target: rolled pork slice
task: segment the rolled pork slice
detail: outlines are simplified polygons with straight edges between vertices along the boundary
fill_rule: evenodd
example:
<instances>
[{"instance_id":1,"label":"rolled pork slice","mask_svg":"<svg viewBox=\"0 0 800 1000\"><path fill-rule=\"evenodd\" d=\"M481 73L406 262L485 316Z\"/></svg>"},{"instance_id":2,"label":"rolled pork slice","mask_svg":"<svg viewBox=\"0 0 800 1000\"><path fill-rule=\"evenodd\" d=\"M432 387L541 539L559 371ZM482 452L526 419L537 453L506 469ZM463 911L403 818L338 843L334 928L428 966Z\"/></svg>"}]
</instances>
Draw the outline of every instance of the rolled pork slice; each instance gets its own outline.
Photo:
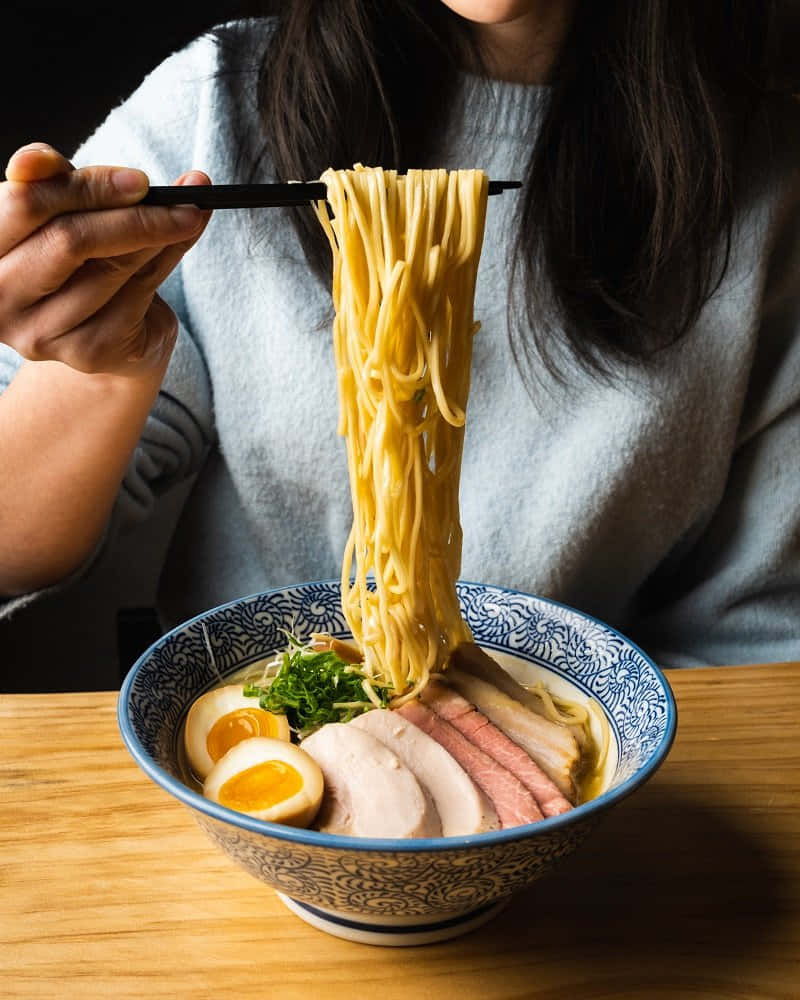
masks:
<instances>
[{"instance_id":1,"label":"rolled pork slice","mask_svg":"<svg viewBox=\"0 0 800 1000\"><path fill-rule=\"evenodd\" d=\"M457 729L468 739L514 774L531 792L545 817L557 815L572 810L572 805L553 782L523 748L512 741L454 689L438 681L430 681L421 695L422 700L439 715Z\"/></svg>"},{"instance_id":2,"label":"rolled pork slice","mask_svg":"<svg viewBox=\"0 0 800 1000\"><path fill-rule=\"evenodd\" d=\"M535 713L547 718L544 702L537 693L523 686L488 653L475 643L465 642L456 647L450 655L450 664L459 669L491 684ZM586 744L586 733L580 725L567 725L581 748Z\"/></svg>"},{"instance_id":3,"label":"rolled pork slice","mask_svg":"<svg viewBox=\"0 0 800 1000\"><path fill-rule=\"evenodd\" d=\"M450 665L445 674L448 682L515 743L522 747L552 780L571 803L575 803L577 797L576 780L581 764L580 750L574 736L567 727L551 721L530 710L491 684Z\"/></svg>"},{"instance_id":4,"label":"rolled pork slice","mask_svg":"<svg viewBox=\"0 0 800 1000\"><path fill-rule=\"evenodd\" d=\"M392 838L436 837L442 834L441 822L432 800L414 775L391 750L370 733L349 724L329 723L302 741L302 748L316 760L322 770L325 784L322 802L315 825L324 832L365 837Z\"/></svg>"},{"instance_id":5,"label":"rolled pork slice","mask_svg":"<svg viewBox=\"0 0 800 1000\"><path fill-rule=\"evenodd\" d=\"M543 815L530 791L508 770L468 740L454 727L443 719L429 707L415 699L394 710L429 735L446 749L484 792L493 804L503 829L539 821Z\"/></svg>"},{"instance_id":6,"label":"rolled pork slice","mask_svg":"<svg viewBox=\"0 0 800 1000\"><path fill-rule=\"evenodd\" d=\"M368 732L391 750L430 793L440 818L443 836L463 836L500 828L500 824L495 809L487 797L449 752L424 731L392 710L375 709L358 716L348 724Z\"/></svg>"}]
</instances>

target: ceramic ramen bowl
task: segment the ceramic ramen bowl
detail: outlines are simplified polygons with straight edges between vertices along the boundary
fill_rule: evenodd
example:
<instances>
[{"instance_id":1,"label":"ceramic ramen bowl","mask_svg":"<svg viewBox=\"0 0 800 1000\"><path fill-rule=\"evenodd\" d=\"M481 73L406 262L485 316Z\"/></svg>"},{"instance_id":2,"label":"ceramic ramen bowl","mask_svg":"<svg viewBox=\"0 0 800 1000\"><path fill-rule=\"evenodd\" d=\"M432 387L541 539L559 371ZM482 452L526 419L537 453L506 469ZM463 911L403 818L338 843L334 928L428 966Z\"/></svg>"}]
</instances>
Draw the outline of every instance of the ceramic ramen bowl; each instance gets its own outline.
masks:
<instances>
[{"instance_id":1,"label":"ceramic ramen bowl","mask_svg":"<svg viewBox=\"0 0 800 1000\"><path fill-rule=\"evenodd\" d=\"M652 661L622 635L598 621L559 604L511 590L465 582L458 585L463 611L476 640L524 683L544 679L551 689L580 701L595 699L610 724L611 744L599 796L565 814L525 826L455 838L384 840L340 836L259 821L207 800L183 783L179 753L181 729L191 702L226 676L258 661L285 645L285 628L302 637L322 630L341 637L349 635L341 610L338 582L315 582L257 594L214 609L183 624L157 641L135 664L121 688L118 709L120 729L129 753L153 780L189 808L205 831L236 863L277 891L284 904L308 923L342 937L374 944L419 944L457 936L490 919L514 893L530 885L587 838L603 813L650 777L665 758L674 735L676 714L670 687Z\"/></svg>"}]
</instances>

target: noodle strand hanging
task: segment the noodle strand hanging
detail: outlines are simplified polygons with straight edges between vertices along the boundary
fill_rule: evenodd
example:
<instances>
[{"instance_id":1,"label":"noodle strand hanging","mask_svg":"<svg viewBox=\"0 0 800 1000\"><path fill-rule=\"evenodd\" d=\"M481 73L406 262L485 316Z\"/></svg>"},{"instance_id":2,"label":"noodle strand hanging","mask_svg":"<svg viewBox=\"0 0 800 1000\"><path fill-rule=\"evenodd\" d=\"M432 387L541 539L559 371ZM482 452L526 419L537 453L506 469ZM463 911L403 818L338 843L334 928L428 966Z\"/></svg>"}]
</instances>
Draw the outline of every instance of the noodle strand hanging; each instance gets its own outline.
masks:
<instances>
[{"instance_id":1,"label":"noodle strand hanging","mask_svg":"<svg viewBox=\"0 0 800 1000\"><path fill-rule=\"evenodd\" d=\"M344 552L341 581L343 614L363 652L366 675L398 692L395 705L414 696L457 644L472 638L460 611L455 585L461 562L461 533L458 492L472 349L474 293L484 228L488 182L482 170L415 170L405 174L358 166L353 170L325 172L328 199L315 207L333 251L334 348L340 402L339 433L345 437L353 512L353 526Z\"/></svg>"}]
</instances>

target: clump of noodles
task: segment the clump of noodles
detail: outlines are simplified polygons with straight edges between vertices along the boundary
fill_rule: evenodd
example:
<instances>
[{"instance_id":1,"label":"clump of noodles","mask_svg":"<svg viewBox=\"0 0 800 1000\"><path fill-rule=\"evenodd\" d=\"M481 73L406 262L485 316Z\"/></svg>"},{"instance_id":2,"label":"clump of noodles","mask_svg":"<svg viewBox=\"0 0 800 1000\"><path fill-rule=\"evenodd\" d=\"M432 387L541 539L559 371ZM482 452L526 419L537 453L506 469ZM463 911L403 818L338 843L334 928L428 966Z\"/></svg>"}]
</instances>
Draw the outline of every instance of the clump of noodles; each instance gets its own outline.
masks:
<instances>
[{"instance_id":1,"label":"clump of noodles","mask_svg":"<svg viewBox=\"0 0 800 1000\"><path fill-rule=\"evenodd\" d=\"M332 246L333 257L334 346L340 402L339 433L345 437L354 520L342 564L342 604L346 620L363 652L365 674L398 693L393 704L409 699L425 686L430 672L442 667L450 650L472 636L461 615L455 585L460 569L462 540L458 495L473 336L478 327L473 318L474 293L485 222L488 181L482 170L413 170L404 175L358 165L354 170L326 170L327 199L315 208Z\"/></svg>"}]
</instances>

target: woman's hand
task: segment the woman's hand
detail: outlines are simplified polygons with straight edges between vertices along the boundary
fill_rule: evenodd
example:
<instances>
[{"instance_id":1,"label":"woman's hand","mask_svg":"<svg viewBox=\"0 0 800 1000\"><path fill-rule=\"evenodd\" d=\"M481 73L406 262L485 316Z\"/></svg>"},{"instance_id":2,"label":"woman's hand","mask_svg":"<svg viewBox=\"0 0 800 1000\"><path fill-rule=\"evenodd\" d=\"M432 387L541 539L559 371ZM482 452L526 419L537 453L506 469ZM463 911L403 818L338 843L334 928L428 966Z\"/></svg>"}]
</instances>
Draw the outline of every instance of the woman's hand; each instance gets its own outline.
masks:
<instances>
[{"instance_id":1,"label":"woman's hand","mask_svg":"<svg viewBox=\"0 0 800 1000\"><path fill-rule=\"evenodd\" d=\"M83 373L141 374L164 367L174 344L178 324L171 310L155 291L201 234L210 214L190 206L171 208L137 205L147 190L148 180L143 171L104 166L76 169L52 147L36 142L14 153L7 167L5 183L0 183L0 339L29 361L57 360ZM204 173L190 172L178 179L177 184L211 183Z\"/></svg>"}]
</instances>

